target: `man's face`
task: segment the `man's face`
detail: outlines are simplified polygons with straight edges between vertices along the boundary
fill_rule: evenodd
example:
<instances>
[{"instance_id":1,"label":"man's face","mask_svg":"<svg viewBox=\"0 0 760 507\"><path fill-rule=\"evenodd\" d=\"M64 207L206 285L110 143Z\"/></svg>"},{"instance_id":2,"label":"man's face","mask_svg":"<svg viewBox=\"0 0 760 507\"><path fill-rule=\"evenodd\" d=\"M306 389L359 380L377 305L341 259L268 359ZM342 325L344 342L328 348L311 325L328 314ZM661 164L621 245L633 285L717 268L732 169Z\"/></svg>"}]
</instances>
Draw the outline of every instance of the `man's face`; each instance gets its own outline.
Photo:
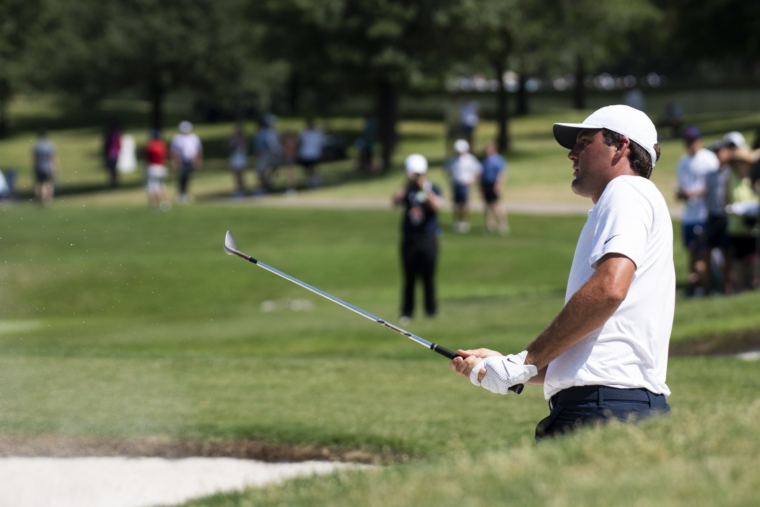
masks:
<instances>
[{"instance_id":1,"label":"man's face","mask_svg":"<svg viewBox=\"0 0 760 507\"><path fill-rule=\"evenodd\" d=\"M408 177L411 183L421 189L424 184L425 179L425 175L412 172L410 172L409 174L408 172Z\"/></svg>"},{"instance_id":2,"label":"man's face","mask_svg":"<svg viewBox=\"0 0 760 507\"><path fill-rule=\"evenodd\" d=\"M702 147L702 138L696 138L694 139L686 139L685 142L688 151L692 156L698 152Z\"/></svg>"},{"instance_id":3,"label":"man's face","mask_svg":"<svg viewBox=\"0 0 760 507\"><path fill-rule=\"evenodd\" d=\"M615 147L606 145L603 140L603 135L601 129L584 129L579 132L575 145L568 155L568 159L573 162L573 174L572 191L578 195L598 199L608 182L609 174L613 156L615 152Z\"/></svg>"},{"instance_id":4,"label":"man's face","mask_svg":"<svg viewBox=\"0 0 760 507\"><path fill-rule=\"evenodd\" d=\"M721 165L727 164L730 160L735 149L729 146L725 146L720 148L716 154L718 158Z\"/></svg>"}]
</instances>

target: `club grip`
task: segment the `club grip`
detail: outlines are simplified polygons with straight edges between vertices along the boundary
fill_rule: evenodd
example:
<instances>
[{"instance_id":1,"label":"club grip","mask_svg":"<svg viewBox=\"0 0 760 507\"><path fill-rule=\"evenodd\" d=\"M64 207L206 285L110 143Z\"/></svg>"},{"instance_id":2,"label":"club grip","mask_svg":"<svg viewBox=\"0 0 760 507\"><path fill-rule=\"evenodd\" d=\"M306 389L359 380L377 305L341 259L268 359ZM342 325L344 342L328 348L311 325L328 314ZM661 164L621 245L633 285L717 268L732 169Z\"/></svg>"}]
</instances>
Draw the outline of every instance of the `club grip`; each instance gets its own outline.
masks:
<instances>
[{"instance_id":1,"label":"club grip","mask_svg":"<svg viewBox=\"0 0 760 507\"><path fill-rule=\"evenodd\" d=\"M461 357L458 354L438 344L432 343L430 349L439 354L444 356L451 360L457 357ZM510 387L509 386L509 390L519 395L524 389L524 384L517 384Z\"/></svg>"}]
</instances>

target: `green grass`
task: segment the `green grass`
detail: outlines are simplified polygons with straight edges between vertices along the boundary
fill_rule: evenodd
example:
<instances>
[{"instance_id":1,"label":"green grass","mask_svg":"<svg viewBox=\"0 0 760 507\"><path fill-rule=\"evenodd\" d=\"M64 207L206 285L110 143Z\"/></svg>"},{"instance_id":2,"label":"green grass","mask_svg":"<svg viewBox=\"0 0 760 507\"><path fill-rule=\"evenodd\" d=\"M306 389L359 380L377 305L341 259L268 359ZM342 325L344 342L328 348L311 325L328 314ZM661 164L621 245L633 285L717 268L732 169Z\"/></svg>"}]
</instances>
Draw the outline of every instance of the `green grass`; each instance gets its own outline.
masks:
<instances>
[{"instance_id":1,"label":"green grass","mask_svg":"<svg viewBox=\"0 0 760 507\"><path fill-rule=\"evenodd\" d=\"M105 178L97 164L98 130L83 122L54 132L73 186L80 188L45 210L25 203L0 208L0 435L123 438L258 439L273 443L314 444L410 457L412 462L375 471L299 480L280 486L199 500L192 505L471 505L511 503L529 505L753 505L758 489L760 375L756 364L731 359L671 358L668 378L674 417L633 427L614 427L535 447L532 430L547 411L540 388L528 387L520 397L498 398L455 376L439 356L270 274L221 253L224 230L233 229L241 249L282 270L391 321L397 318L400 283L397 248L399 213L384 211L280 209L222 203L177 207L167 214L149 214L139 187L106 193L96 188ZM511 217L513 234L506 238L485 233L479 216L470 235L443 234L439 277L441 313L435 320L415 319L409 329L450 348L484 346L507 352L521 350L562 307L567 275L583 217L515 216ZM515 200L568 200L566 165L546 126L558 118L538 116L516 121L509 187ZM673 341L686 341L710 334L760 328L760 293L732 297L677 301ZM384 198L400 181L399 171L368 181L348 181L349 161L326 168L337 185L310 194L325 197ZM439 123L404 122L400 157L413 150L441 159L444 149ZM230 188L224 157L218 156L197 180L198 194L212 196ZM0 143L2 165L25 166L32 121L11 139ZM667 197L679 146L670 142L657 182ZM207 143L220 142L231 126L199 126ZM298 312L282 308L291 299L308 299L315 308ZM677 234L675 253L679 281L683 283L685 259ZM724 128L732 118L704 117L703 124ZM358 122L335 119L333 128L351 131ZM280 301L276 311L264 311L263 302ZM561 119L579 119L573 112Z\"/></svg>"},{"instance_id":2,"label":"green grass","mask_svg":"<svg viewBox=\"0 0 760 507\"><path fill-rule=\"evenodd\" d=\"M354 212L256 209L226 206L183 207L168 214L152 215L142 209L96 208L59 204L47 210L26 206L3 209L0 233L4 261L0 265L2 334L0 342L0 432L32 436L46 434L132 438L155 435L173 438L253 438L276 442L313 443L423 456L445 454L455 446L475 450L514 443L527 436L546 409L539 389L528 389L522 398L497 401L519 405L519 411L493 411L494 400L448 372L446 362L408 341L274 276L221 253L222 236L227 227L236 232L240 247L270 264L383 317L395 320L398 302L397 213L379 211ZM514 235L506 238L486 234L480 226L469 236L444 234L440 270L441 315L436 320L416 319L410 329L450 347L486 346L505 351L521 350L562 307L565 281L582 218L515 216ZM674 335L681 339L758 324L755 316L745 312L760 299L754 293L737 299L679 302ZM315 306L311 312L261 311L264 300L310 299ZM484 414L474 425L465 413Z\"/></svg>"}]
</instances>

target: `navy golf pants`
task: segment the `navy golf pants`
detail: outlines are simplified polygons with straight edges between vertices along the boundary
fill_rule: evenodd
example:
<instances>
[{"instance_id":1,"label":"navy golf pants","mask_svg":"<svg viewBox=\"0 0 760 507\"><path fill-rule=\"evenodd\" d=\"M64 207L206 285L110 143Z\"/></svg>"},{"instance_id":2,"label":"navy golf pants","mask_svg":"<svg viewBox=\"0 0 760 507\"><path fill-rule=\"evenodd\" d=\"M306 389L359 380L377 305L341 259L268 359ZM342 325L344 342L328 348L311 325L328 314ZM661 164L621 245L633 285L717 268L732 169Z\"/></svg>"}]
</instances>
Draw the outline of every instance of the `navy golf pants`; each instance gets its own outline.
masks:
<instances>
[{"instance_id":1,"label":"navy golf pants","mask_svg":"<svg viewBox=\"0 0 760 507\"><path fill-rule=\"evenodd\" d=\"M551 413L537 425L535 437L538 441L571 432L580 427L597 424L602 424L614 420L625 422L633 422L657 415L664 415L671 412L664 395L653 393L645 389L620 389L603 386L580 386L564 390L552 397L549 403Z\"/></svg>"}]
</instances>

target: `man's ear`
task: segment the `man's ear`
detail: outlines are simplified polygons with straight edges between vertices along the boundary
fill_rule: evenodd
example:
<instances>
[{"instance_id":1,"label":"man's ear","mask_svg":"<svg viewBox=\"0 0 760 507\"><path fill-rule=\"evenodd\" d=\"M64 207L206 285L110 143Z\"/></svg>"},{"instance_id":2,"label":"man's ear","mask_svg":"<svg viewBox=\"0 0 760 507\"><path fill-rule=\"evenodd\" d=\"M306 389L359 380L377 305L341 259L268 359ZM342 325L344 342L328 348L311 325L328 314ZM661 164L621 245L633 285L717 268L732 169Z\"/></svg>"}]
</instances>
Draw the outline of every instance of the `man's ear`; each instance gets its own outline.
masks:
<instances>
[{"instance_id":1,"label":"man's ear","mask_svg":"<svg viewBox=\"0 0 760 507\"><path fill-rule=\"evenodd\" d=\"M613 153L612 165L616 165L619 161L625 159L627 160L630 149L631 142L629 138L625 136L621 136L621 137L614 145L616 150L614 154Z\"/></svg>"}]
</instances>

